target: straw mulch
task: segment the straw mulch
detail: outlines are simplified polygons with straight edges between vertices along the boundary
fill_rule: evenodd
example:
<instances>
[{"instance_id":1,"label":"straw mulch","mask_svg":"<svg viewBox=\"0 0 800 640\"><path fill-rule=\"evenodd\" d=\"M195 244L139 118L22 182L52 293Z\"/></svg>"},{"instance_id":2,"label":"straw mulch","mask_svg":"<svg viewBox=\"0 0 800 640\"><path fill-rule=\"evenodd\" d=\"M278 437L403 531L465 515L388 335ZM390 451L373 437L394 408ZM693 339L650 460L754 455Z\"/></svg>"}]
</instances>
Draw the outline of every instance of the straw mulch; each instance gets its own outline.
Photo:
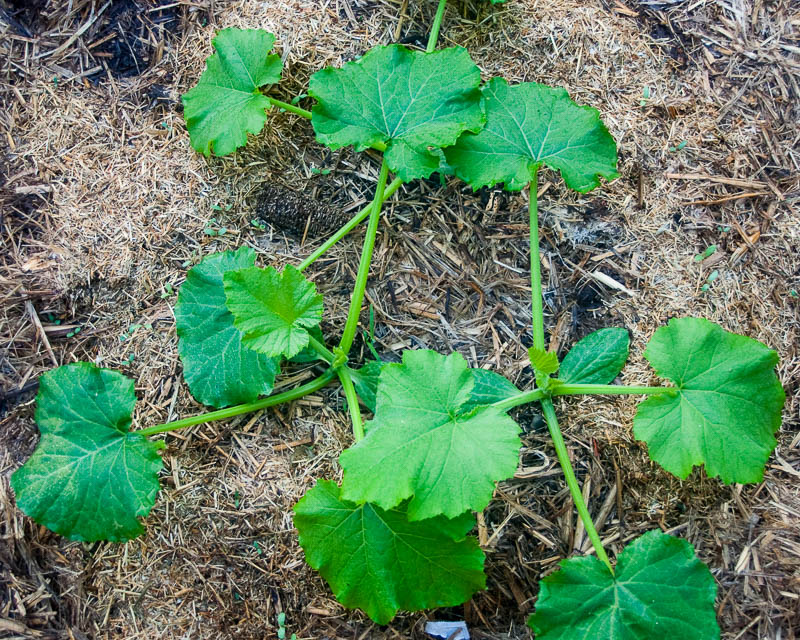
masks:
<instances>
[{"instance_id":1,"label":"straw mulch","mask_svg":"<svg viewBox=\"0 0 800 640\"><path fill-rule=\"evenodd\" d=\"M182 383L172 308L187 268L214 251L246 245L259 250L261 264L295 263L372 197L378 164L370 154L332 153L315 143L309 122L274 112L265 131L234 157L207 161L191 152L178 97L197 81L217 27L259 27L275 32L287 79L275 92L286 99L303 92L311 72L355 58L376 43L424 41L436 4L431 0L202 0L173 2L5 1L0 4L2 158L0 186L0 637L57 639L276 638L278 611L298 638L423 638L424 620L466 617L475 638L531 638L523 622L534 606L538 580L572 552L590 552L539 417L530 407L516 413L526 432L518 477L500 484L495 499L479 518L478 535L488 554L489 589L456 610L401 615L385 629L338 605L319 576L305 565L292 525L291 507L317 477L337 478L336 456L351 440L341 398L333 386L287 407L169 434L161 492L144 536L125 545L69 543L29 521L16 509L7 478L35 447L34 396L38 376L55 365L83 359L120 370L137 380L136 425L144 426L201 411ZM654 466L630 433L636 398L571 399L558 402L566 437L598 528L613 554L641 532L657 527L687 539L710 566L719 586L718 615L725 640L800 638L800 353L800 229L797 200L800 195L800 14L791 0L665 2L516 0L497 6L478 0L451 0L440 43L465 45L486 75L565 86L576 101L597 106L620 145L620 179L585 196L567 192L557 175L546 171L541 179L542 247L549 339L562 355L576 339L601 326L624 326L632 332L632 355L622 381L643 384L656 381L641 354L650 334L672 316L701 315L777 348L787 399L779 447L759 485L726 487L698 470L683 483ZM475 366L492 368L522 386L532 383L526 361L530 308L525 195L489 190L474 195L457 180L406 185L386 207L366 296L375 311L377 348L390 360L409 347L459 351ZM343 323L363 236L356 231L308 271L326 297L325 333L335 338ZM717 251L700 263L693 258L712 244ZM295 369L287 385L313 374Z\"/></svg>"}]
</instances>

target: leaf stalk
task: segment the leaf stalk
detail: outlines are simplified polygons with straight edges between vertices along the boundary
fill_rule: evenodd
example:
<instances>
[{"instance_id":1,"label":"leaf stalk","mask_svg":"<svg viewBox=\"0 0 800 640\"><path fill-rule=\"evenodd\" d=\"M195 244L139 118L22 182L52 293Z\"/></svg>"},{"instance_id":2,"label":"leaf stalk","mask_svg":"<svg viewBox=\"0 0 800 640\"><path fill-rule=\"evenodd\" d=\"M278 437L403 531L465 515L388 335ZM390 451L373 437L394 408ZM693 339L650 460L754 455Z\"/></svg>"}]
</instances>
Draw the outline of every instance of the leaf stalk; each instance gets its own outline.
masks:
<instances>
[{"instance_id":1,"label":"leaf stalk","mask_svg":"<svg viewBox=\"0 0 800 640\"><path fill-rule=\"evenodd\" d=\"M346 367L342 367L337 372L342 385L351 419L355 443L364 438L365 434L360 409L359 400L350 374L350 370Z\"/></svg>"},{"instance_id":2,"label":"leaf stalk","mask_svg":"<svg viewBox=\"0 0 800 640\"><path fill-rule=\"evenodd\" d=\"M430 53L434 51L436 47L446 7L446 0L439 0L439 2L427 44L426 53Z\"/></svg>"},{"instance_id":3,"label":"leaf stalk","mask_svg":"<svg viewBox=\"0 0 800 640\"><path fill-rule=\"evenodd\" d=\"M534 172L529 189L529 219L530 233L529 237L531 273L532 326L533 348L545 351L542 285L541 276L541 262L539 246L538 207L538 169Z\"/></svg>"},{"instance_id":4,"label":"leaf stalk","mask_svg":"<svg viewBox=\"0 0 800 640\"><path fill-rule=\"evenodd\" d=\"M551 386L552 396L577 395L620 395L633 394L656 395L663 394L674 395L677 391L674 387L667 387L634 386L616 385L584 384L566 384L553 379Z\"/></svg>"}]
</instances>

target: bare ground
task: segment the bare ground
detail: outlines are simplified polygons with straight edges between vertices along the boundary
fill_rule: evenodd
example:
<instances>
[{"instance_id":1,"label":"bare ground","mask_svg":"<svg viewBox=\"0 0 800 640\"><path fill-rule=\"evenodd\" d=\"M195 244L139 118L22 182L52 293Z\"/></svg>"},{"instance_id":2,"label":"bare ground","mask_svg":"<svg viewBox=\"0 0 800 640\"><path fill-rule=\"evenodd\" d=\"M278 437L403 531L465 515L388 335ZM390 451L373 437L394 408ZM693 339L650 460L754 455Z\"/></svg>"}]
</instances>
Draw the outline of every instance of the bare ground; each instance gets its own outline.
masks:
<instances>
[{"instance_id":1,"label":"bare ground","mask_svg":"<svg viewBox=\"0 0 800 640\"><path fill-rule=\"evenodd\" d=\"M291 507L317 477L337 478L336 455L350 443L347 417L333 388L270 412L169 434L161 493L142 537L125 545L72 543L36 526L16 509L7 478L36 446L33 397L38 375L58 364L87 359L136 378L139 427L201 411L182 383L171 307L187 268L209 253L246 244L258 249L262 265L297 262L371 197L378 165L369 154L332 153L315 143L308 122L274 113L265 131L234 157L207 162L190 151L178 97L196 82L216 27L260 27L274 32L288 72L277 94L287 98L303 92L311 72L351 59L377 43L423 41L436 6L432 0L235 1L154 3L0 2L2 129L0 244L0 638L275 638L278 611L299 638L422 638L424 620L466 616L475 638L530 638L523 622L535 603L537 581L573 550L589 551L538 415L526 408L516 416L526 429L520 470L479 518L479 537L488 554L489 589L458 609L400 616L385 629L338 605L319 576L305 565L292 528ZM641 532L658 526L691 541L719 584L718 615L725 639L793 640L800 635L800 401L799 397L800 179L800 12L789 0L638 3L512 0L500 7L474 0L451 0L441 43L466 45L485 75L564 86L578 102L598 106L620 146L620 179L585 196L569 193L553 173L544 174L541 197L547 330L562 355L574 341L599 326L625 326L633 336L632 357L622 381L643 384L655 379L641 354L649 335L672 316L699 315L763 341L780 352L779 374L788 394L779 446L760 485L727 487L697 471L683 483L651 464L630 431L636 399L572 399L559 402L568 444L601 534L614 553ZM461 352L472 364L499 371L521 386L531 384L525 356L530 311L524 195L470 191L456 180L409 184L387 205L367 294L375 310L378 349L389 359L409 347ZM309 271L326 298L326 334L335 335L343 323L362 239L357 231ZM718 250L702 263L693 258L713 243ZM286 384L311 374L296 370Z\"/></svg>"}]
</instances>

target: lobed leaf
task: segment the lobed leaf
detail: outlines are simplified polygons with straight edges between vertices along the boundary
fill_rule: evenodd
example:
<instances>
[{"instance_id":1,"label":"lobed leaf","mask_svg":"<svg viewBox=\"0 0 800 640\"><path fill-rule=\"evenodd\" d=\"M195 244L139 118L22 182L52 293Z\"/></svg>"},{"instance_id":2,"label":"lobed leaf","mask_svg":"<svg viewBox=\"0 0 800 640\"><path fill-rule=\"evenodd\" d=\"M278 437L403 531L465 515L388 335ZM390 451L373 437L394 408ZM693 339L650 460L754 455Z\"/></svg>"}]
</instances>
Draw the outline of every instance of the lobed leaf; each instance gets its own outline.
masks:
<instances>
[{"instance_id":1,"label":"lobed leaf","mask_svg":"<svg viewBox=\"0 0 800 640\"><path fill-rule=\"evenodd\" d=\"M472 514L463 514L453 521L441 517L421 522L408 522L404 505L387 511L368 503L360 506L343 499L336 483L322 480L295 505L294 522L309 566L320 571L339 601L348 608L361 608L378 624L387 624L400 609L411 611L461 604L485 587L484 556L475 539L465 536L475 524Z\"/></svg>"},{"instance_id":2,"label":"lobed leaf","mask_svg":"<svg viewBox=\"0 0 800 640\"><path fill-rule=\"evenodd\" d=\"M681 478L686 478L694 466L704 464L709 476L719 476L724 483L758 482L762 479L765 464L776 444L774 433L780 426L785 395L774 369L778 361L777 353L756 340L728 332L707 320L698 318L671 319L667 326L658 329L649 342L645 356L659 375L675 382L677 394L651 396L639 405L634 422L634 436L648 443L649 456L665 469Z\"/></svg>"},{"instance_id":3,"label":"lobed leaf","mask_svg":"<svg viewBox=\"0 0 800 640\"><path fill-rule=\"evenodd\" d=\"M468 400L461 408L461 412L465 414L480 406L487 406L520 394L520 390L503 376L495 372L484 369L471 369L474 384Z\"/></svg>"},{"instance_id":4,"label":"lobed leaf","mask_svg":"<svg viewBox=\"0 0 800 640\"><path fill-rule=\"evenodd\" d=\"M534 370L537 374L541 374L548 376L557 372L559 368L559 361L556 353L533 347L528 349L529 359Z\"/></svg>"},{"instance_id":5,"label":"lobed leaf","mask_svg":"<svg viewBox=\"0 0 800 640\"><path fill-rule=\"evenodd\" d=\"M326 68L314 74L310 79L309 94L318 101L312 111L312 122L318 141L334 149L350 145L361 151L377 143L386 143L385 159L390 169L405 182L430 175L439 168L440 157L431 151L453 144L464 131L480 129L484 121L481 94L479 90L480 72L465 49L457 47L426 53L410 50L400 45L374 47L357 61L347 63L340 69Z\"/></svg>"},{"instance_id":6,"label":"lobed leaf","mask_svg":"<svg viewBox=\"0 0 800 640\"><path fill-rule=\"evenodd\" d=\"M360 503L371 502L385 509L393 508L408 498L408 518L413 521L441 515L454 517L468 510L482 510L491 499L495 483L513 475L517 467L520 442L518 425L501 410L489 406L469 409L474 378L463 357L455 353L446 357L431 351L404 351L402 364L385 364L380 376L375 417L365 426L366 437L341 454L340 461L343 471L343 498Z\"/></svg>"},{"instance_id":7,"label":"lobed leaf","mask_svg":"<svg viewBox=\"0 0 800 640\"><path fill-rule=\"evenodd\" d=\"M253 401L261 395L268 395L273 389L275 376L279 373L279 360L246 348L242 343L242 335L234 325L234 317L227 308L223 280L224 274L255 265L255 252L249 248L243 247L236 251L228 251L208 256L188 272L186 280L180 290L174 312L176 319L178 339L178 351L184 367L184 377L193 396L203 404L219 408Z\"/></svg>"},{"instance_id":8,"label":"lobed leaf","mask_svg":"<svg viewBox=\"0 0 800 640\"><path fill-rule=\"evenodd\" d=\"M222 156L232 153L247 142L247 133L258 134L266 121L266 110L270 108L270 100L258 91L263 86L280 82L282 66L280 56L269 54L274 44L275 36L263 30L228 28L218 32L212 43L216 52L207 59L206 67L197 85L183 96L184 116L190 136L192 147L206 156L215 155Z\"/></svg>"},{"instance_id":9,"label":"lobed leaf","mask_svg":"<svg viewBox=\"0 0 800 640\"><path fill-rule=\"evenodd\" d=\"M601 638L605 640L651 640L655 638L669 638L673 640L717 640L721 636L715 614L716 583L708 568L695 556L693 547L687 542L655 530L646 533L633 541L620 553L614 577L602 562L592 555L562 561L559 570L542 579L535 612L529 619L529 625L535 630L537 640L584 640L588 638Z\"/></svg>"},{"instance_id":10,"label":"lobed leaf","mask_svg":"<svg viewBox=\"0 0 800 640\"><path fill-rule=\"evenodd\" d=\"M144 530L137 517L147 515L152 508L159 488L158 474L163 465L158 451L164 443L150 441L138 434L129 432L135 400L134 383L120 373L82 362L62 366L41 376L35 418L41 433L41 438L31 458L12 475L11 482L20 509L40 524L57 533L74 540L91 541L103 540L124 541L140 535Z\"/></svg>"},{"instance_id":11,"label":"lobed leaf","mask_svg":"<svg viewBox=\"0 0 800 640\"><path fill-rule=\"evenodd\" d=\"M620 328L606 328L590 333L579 341L575 345L567 354L561 364L559 379L564 383L575 384L609 384L618 376L627 361L629 350L629 335L627 330Z\"/></svg>"},{"instance_id":12,"label":"lobed leaf","mask_svg":"<svg viewBox=\"0 0 800 640\"><path fill-rule=\"evenodd\" d=\"M528 184L543 164L559 171L569 188L585 193L599 185L598 175L610 180L617 177L617 152L614 140L602 122L596 109L575 104L564 89L549 87L535 83L527 83L511 86L502 78L493 78L483 89L486 108L486 126L478 133L464 133L454 145L444 150L448 162L459 176L475 189L503 182L507 190L520 190Z\"/></svg>"},{"instance_id":13,"label":"lobed leaf","mask_svg":"<svg viewBox=\"0 0 800 640\"><path fill-rule=\"evenodd\" d=\"M242 342L245 347L272 357L283 356L289 359L300 353L310 342L310 330L319 325L323 310L323 298L316 293L315 285L309 281L294 267L287 265L281 274L271 266L264 269L250 267L226 273L223 279L228 309L233 314L235 327L243 333Z\"/></svg>"}]
</instances>

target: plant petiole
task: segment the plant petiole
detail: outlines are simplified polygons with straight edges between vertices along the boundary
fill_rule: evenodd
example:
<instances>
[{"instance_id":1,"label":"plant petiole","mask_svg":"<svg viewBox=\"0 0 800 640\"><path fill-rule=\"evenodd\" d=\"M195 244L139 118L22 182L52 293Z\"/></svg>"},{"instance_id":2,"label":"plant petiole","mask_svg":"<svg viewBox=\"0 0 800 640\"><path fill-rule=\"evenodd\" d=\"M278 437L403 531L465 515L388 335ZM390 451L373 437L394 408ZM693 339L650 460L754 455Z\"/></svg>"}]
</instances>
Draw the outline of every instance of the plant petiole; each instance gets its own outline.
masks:
<instances>
[{"instance_id":1,"label":"plant petiole","mask_svg":"<svg viewBox=\"0 0 800 640\"><path fill-rule=\"evenodd\" d=\"M309 256L298 265L297 270L302 271L311 265L329 249L349 233L369 216L373 208L373 203L370 203L343 226L324 243ZM385 188L383 200L385 201L395 193L403 183L399 178L396 178Z\"/></svg>"},{"instance_id":2,"label":"plant petiole","mask_svg":"<svg viewBox=\"0 0 800 640\"><path fill-rule=\"evenodd\" d=\"M541 403L543 414L570 492L587 534L591 541L598 558L606 565L613 576L614 570L605 551L582 495L581 489L578 484L558 422L554 407L550 399L543 399Z\"/></svg>"},{"instance_id":3,"label":"plant petiole","mask_svg":"<svg viewBox=\"0 0 800 640\"><path fill-rule=\"evenodd\" d=\"M530 233L529 237L530 251L531 276L532 326L533 347L540 350L545 351L543 308L543 299L541 281L541 262L539 246L538 215L538 168L534 173L529 186L529 219Z\"/></svg>"},{"instance_id":4,"label":"plant petiole","mask_svg":"<svg viewBox=\"0 0 800 640\"><path fill-rule=\"evenodd\" d=\"M426 49L426 53L430 53L435 50L446 6L446 0L439 0L439 2L430 33Z\"/></svg>"},{"instance_id":5,"label":"plant petiole","mask_svg":"<svg viewBox=\"0 0 800 640\"><path fill-rule=\"evenodd\" d=\"M336 358L335 354L319 341L311 335L309 335L309 346L314 349L321 358L329 364L332 364Z\"/></svg>"},{"instance_id":6,"label":"plant petiole","mask_svg":"<svg viewBox=\"0 0 800 640\"><path fill-rule=\"evenodd\" d=\"M296 400L314 392L329 384L336 376L334 369L328 369L319 377L305 384L290 390L267 397L256 401L198 415L171 422L160 424L133 432L146 437L209 422L223 420L236 416L256 411L280 404Z\"/></svg>"},{"instance_id":7,"label":"plant petiole","mask_svg":"<svg viewBox=\"0 0 800 640\"><path fill-rule=\"evenodd\" d=\"M369 269L371 262L381 210L381 206L385 198L385 190L388 177L388 166L385 159L382 163L378 183L372 205L372 209L363 247L355 284L348 313L347 320L339 346L345 353L349 353L356 333L367 282Z\"/></svg>"},{"instance_id":8,"label":"plant petiole","mask_svg":"<svg viewBox=\"0 0 800 640\"><path fill-rule=\"evenodd\" d=\"M360 411L359 400L350 374L350 370L346 367L341 367L337 372L341 381L352 423L354 439L357 442L364 438L364 429Z\"/></svg>"},{"instance_id":9,"label":"plant petiole","mask_svg":"<svg viewBox=\"0 0 800 640\"><path fill-rule=\"evenodd\" d=\"M533 389L535 390L525 392L494 403L489 406L503 410L507 410L521 405L539 401L546 397L546 393L541 389Z\"/></svg>"},{"instance_id":10,"label":"plant petiole","mask_svg":"<svg viewBox=\"0 0 800 640\"><path fill-rule=\"evenodd\" d=\"M553 396L574 395L598 395L602 394L613 395L636 394L652 395L663 394L673 395L678 391L673 387L627 386L621 385L577 384L565 384L557 380L553 380L550 388Z\"/></svg>"},{"instance_id":11,"label":"plant petiole","mask_svg":"<svg viewBox=\"0 0 800 640\"><path fill-rule=\"evenodd\" d=\"M275 99L270 96L266 96L270 103L274 106L307 119L311 119L312 115L312 112L282 101Z\"/></svg>"}]
</instances>

